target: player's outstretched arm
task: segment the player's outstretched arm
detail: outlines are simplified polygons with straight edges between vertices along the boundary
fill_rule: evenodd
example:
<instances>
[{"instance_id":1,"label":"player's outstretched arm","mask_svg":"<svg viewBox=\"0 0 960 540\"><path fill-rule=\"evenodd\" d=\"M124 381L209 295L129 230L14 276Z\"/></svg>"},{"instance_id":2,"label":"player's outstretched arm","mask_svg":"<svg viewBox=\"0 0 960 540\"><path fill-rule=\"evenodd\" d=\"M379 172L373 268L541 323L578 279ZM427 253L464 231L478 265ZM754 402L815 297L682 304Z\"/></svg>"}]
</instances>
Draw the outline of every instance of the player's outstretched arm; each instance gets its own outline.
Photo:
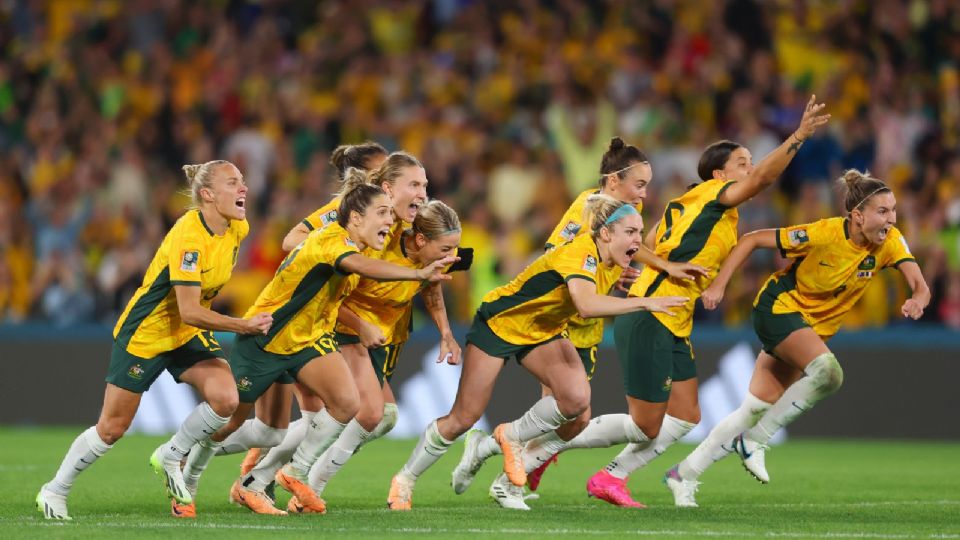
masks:
<instances>
[{"instance_id":1,"label":"player's outstretched arm","mask_svg":"<svg viewBox=\"0 0 960 540\"><path fill-rule=\"evenodd\" d=\"M756 248L766 248L773 249L777 247L777 229L765 229L748 233L742 236L721 267L717 275L709 286L701 293L701 300L705 308L709 310L715 309L722 300L727 285L732 276L736 271Z\"/></svg>"},{"instance_id":2,"label":"player's outstretched arm","mask_svg":"<svg viewBox=\"0 0 960 540\"><path fill-rule=\"evenodd\" d=\"M580 278L572 278L567 281L568 289L579 316L583 318L595 318L620 315L642 310L663 312L672 315L670 308L681 306L689 299L685 297L672 296L666 297L637 297L619 298L610 296L598 295L596 291L596 284L589 280Z\"/></svg>"},{"instance_id":3,"label":"player's outstretched arm","mask_svg":"<svg viewBox=\"0 0 960 540\"><path fill-rule=\"evenodd\" d=\"M918 263L911 261L907 261L900 264L898 268L905 278L912 291L912 297L906 300L901 309L904 316L915 320L921 317L931 298L931 294Z\"/></svg>"}]
</instances>

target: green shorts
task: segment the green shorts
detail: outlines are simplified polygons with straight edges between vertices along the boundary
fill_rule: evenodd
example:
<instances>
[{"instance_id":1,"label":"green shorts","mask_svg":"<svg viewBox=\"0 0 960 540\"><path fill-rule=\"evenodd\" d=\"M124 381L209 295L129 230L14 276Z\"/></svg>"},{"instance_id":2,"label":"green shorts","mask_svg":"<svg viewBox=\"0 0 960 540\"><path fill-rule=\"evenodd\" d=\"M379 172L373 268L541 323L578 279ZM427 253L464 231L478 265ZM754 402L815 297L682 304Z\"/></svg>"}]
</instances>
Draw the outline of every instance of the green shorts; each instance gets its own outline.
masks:
<instances>
[{"instance_id":1,"label":"green shorts","mask_svg":"<svg viewBox=\"0 0 960 540\"><path fill-rule=\"evenodd\" d=\"M368 348L367 350L381 386L386 382L390 381L395 370L400 353L404 344L403 342L398 344L388 344L380 347ZM346 334L337 332L336 337L337 341L340 345L359 344L360 340L358 336L350 334Z\"/></svg>"},{"instance_id":2,"label":"green shorts","mask_svg":"<svg viewBox=\"0 0 960 540\"><path fill-rule=\"evenodd\" d=\"M466 344L473 344L482 351L491 356L502 358L505 362L512 359L520 363L525 356L539 346L564 337L562 333L535 344L518 345L507 342L495 334L486 322L476 316L466 336Z\"/></svg>"},{"instance_id":3,"label":"green shorts","mask_svg":"<svg viewBox=\"0 0 960 540\"><path fill-rule=\"evenodd\" d=\"M588 381L592 380L595 372L597 358L598 346L596 345L588 348L578 348L576 349L584 366Z\"/></svg>"},{"instance_id":4,"label":"green shorts","mask_svg":"<svg viewBox=\"0 0 960 540\"><path fill-rule=\"evenodd\" d=\"M213 358L227 358L211 331L202 331L182 346L149 359L140 358L128 352L115 341L113 345L106 382L135 393L142 393L148 389L164 370L168 370L176 382L181 383L180 376L189 368L201 361Z\"/></svg>"},{"instance_id":5,"label":"green shorts","mask_svg":"<svg viewBox=\"0 0 960 540\"><path fill-rule=\"evenodd\" d=\"M676 336L649 312L640 311L619 316L615 320L615 342L622 368L625 389L628 396L646 401L660 403L668 401L673 381L685 381L696 377L696 366L693 352L689 339Z\"/></svg>"},{"instance_id":6,"label":"green shorts","mask_svg":"<svg viewBox=\"0 0 960 540\"><path fill-rule=\"evenodd\" d=\"M809 324L805 321L800 313L796 312L777 314L759 310L754 308L751 313L751 319L756 333L762 345L763 350L769 354L774 355L773 350L794 331L804 328L810 328Z\"/></svg>"},{"instance_id":7,"label":"green shorts","mask_svg":"<svg viewBox=\"0 0 960 540\"><path fill-rule=\"evenodd\" d=\"M317 339L314 343L295 353L287 355L276 354L264 350L257 344L255 336L238 336L229 360L237 386L240 402L253 404L274 382L289 383L296 379L300 370L311 360L339 351L336 340L332 334L326 334Z\"/></svg>"}]
</instances>

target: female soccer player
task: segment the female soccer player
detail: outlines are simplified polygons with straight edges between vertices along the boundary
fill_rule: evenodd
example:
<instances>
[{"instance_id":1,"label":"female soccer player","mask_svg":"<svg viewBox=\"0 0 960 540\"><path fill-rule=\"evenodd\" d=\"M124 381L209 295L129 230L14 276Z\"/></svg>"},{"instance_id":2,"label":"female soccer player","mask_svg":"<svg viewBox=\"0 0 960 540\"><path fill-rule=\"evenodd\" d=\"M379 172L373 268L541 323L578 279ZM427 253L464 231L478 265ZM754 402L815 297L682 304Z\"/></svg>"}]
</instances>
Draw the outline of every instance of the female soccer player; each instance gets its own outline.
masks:
<instances>
[{"instance_id":1,"label":"female soccer player","mask_svg":"<svg viewBox=\"0 0 960 540\"><path fill-rule=\"evenodd\" d=\"M918 320L931 298L920 268L896 226L896 199L890 188L880 181L856 170L847 170L840 180L846 187L845 206L847 217L830 218L804 225L755 231L744 235L702 297L706 309L716 308L732 275L756 248L776 249L794 262L769 278L755 299L752 320L762 346L745 400L738 409L725 418L687 458L667 472L665 480L674 495L676 506L696 507L697 478L715 461L737 450L747 470L764 484L769 481L763 458L767 443L776 431L796 419L841 386L844 372L825 342L837 332L844 316L863 294L875 273L890 266L899 269L913 292L900 308L904 316Z\"/></svg>"},{"instance_id":2,"label":"female soccer player","mask_svg":"<svg viewBox=\"0 0 960 540\"><path fill-rule=\"evenodd\" d=\"M381 426L386 404L382 388L392 376L401 349L408 336L413 298L421 288L424 301L438 326L449 331L439 282L422 289L421 284L409 282L378 282L363 278L358 286L342 305L360 318L360 323L373 328L375 346L368 347L362 344L358 332L342 324L338 325L336 339L349 363L360 393L361 406L359 411L337 440L314 465L309 476L310 486L319 496L330 479L352 456L359 447L382 435ZM392 238L378 258L400 265L419 268L456 253L461 234L459 217L448 205L434 199L419 209L411 228ZM442 345L441 358L452 364L459 363L459 348L454 340L453 345ZM292 511L302 511L298 501L292 498L287 508ZM397 421L395 416L391 421L390 428Z\"/></svg>"},{"instance_id":3,"label":"female soccer player","mask_svg":"<svg viewBox=\"0 0 960 540\"><path fill-rule=\"evenodd\" d=\"M286 375L294 378L323 399L326 407L315 416L304 440L297 449L291 462L275 473L277 483L298 497L305 508L321 513L325 511L323 503L306 483L310 466L337 437L359 408L359 396L348 366L339 351L333 333L340 302L357 286L360 276L381 280L437 281L448 279L441 270L458 259L446 257L416 270L360 255L368 246L376 252L383 248L394 220L389 198L380 187L366 183L366 174L352 168L347 174L337 223L311 235L284 260L273 279L260 294L250 311L272 312L276 321L265 336L250 339L240 336L230 359L241 403L230 422L219 431L216 438L221 439L243 422L259 396L272 384ZM274 475L260 464L234 485L231 498L259 513L286 514L274 508L263 491Z\"/></svg>"},{"instance_id":4,"label":"female soccer player","mask_svg":"<svg viewBox=\"0 0 960 540\"><path fill-rule=\"evenodd\" d=\"M654 268L646 267L631 288L630 294L637 296L685 295L689 299L675 318L653 313L630 313L615 319L615 341L623 372L629 414L605 415L592 420L582 433L566 444L564 448L595 448L630 442L606 467L592 476L587 483L587 493L618 506L643 507L629 493L625 484L630 473L647 464L694 427L700 418L697 390L696 368L690 341L694 303L736 243L737 206L772 184L790 162L804 141L829 120L829 115L817 114L824 108L812 98L807 102L798 130L754 168L749 150L731 141L720 141L709 146L700 158L698 173L703 181L669 203L654 234L656 254L668 260L691 262L707 267L711 274L692 281L677 280Z\"/></svg>"},{"instance_id":5,"label":"female soccer player","mask_svg":"<svg viewBox=\"0 0 960 540\"><path fill-rule=\"evenodd\" d=\"M264 335L270 329L273 319L270 313L253 309L244 320L221 315L208 309L213 299L230 278L240 243L249 230L245 215L247 189L240 172L231 162L219 160L183 167L189 182L194 208L181 217L166 236L146 272L142 286L135 293L115 326L114 341L102 411L97 424L83 432L72 444L55 477L42 487L36 498L37 507L46 519L70 519L65 501L77 476L114 446L129 427L139 406L141 396L165 369L178 381L193 385L205 400L187 418L175 434L151 455L150 464L163 479L168 493L178 503L189 504L193 498L184 485L179 463L194 444L224 426L237 407L237 392L229 366L211 330L229 331L247 335Z\"/></svg>"},{"instance_id":6,"label":"female soccer player","mask_svg":"<svg viewBox=\"0 0 960 540\"><path fill-rule=\"evenodd\" d=\"M591 216L591 232L542 255L511 282L488 293L478 311L467 337L467 347L457 397L449 414L432 422L425 430L408 461L393 479L387 504L393 510L410 510L415 479L445 453L454 440L477 421L488 403L495 380L506 360L515 359L553 391L553 396L544 397L518 421L498 426L494 434L504 453L505 471L514 485L524 485L526 474L521 460L522 444L579 416L589 404L590 391L583 365L572 344L563 334L571 317L576 314L586 318L608 316L643 309L665 311L686 301L683 297L640 298L613 298L605 295L640 248L642 220L634 207L599 194L588 200L587 209Z\"/></svg>"},{"instance_id":7,"label":"female soccer player","mask_svg":"<svg viewBox=\"0 0 960 540\"><path fill-rule=\"evenodd\" d=\"M589 231L585 224L584 207L588 197L598 193L607 195L621 202L632 205L640 212L652 177L652 169L646 155L636 146L628 145L619 137L614 137L601 160L599 188L586 190L578 196L566 212L546 243L545 249L551 249ZM456 493L463 493L470 485L485 460L501 451L498 443L481 430L474 429L467 434L462 459L452 473L452 484ZM575 316L569 321L567 333L583 363L589 382L595 371L597 350L603 336L603 318L585 319ZM544 469L554 458L540 464L529 451L542 446L559 449L577 432L583 429L591 417L589 406L579 418L562 426L557 432L551 432L529 442L525 451L525 465L534 464L535 470L529 472L528 484L532 491L536 489ZM639 263L662 269L677 279L692 279L697 275L706 275L706 269L684 262L672 262L663 260L645 246L641 246L633 260ZM490 492L492 497L502 506L518 509L527 509L522 497L522 490L516 489L502 476L495 480ZM551 391L544 388L544 396Z\"/></svg>"}]
</instances>

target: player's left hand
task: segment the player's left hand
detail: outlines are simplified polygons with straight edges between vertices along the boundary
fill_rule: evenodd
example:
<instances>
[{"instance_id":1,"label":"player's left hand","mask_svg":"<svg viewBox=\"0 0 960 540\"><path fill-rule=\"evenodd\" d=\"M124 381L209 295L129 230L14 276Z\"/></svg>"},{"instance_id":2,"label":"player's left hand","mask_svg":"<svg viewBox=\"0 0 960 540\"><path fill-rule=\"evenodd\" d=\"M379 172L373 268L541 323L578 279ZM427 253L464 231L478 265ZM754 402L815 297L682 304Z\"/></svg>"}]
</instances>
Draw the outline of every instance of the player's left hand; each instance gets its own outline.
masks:
<instances>
[{"instance_id":1,"label":"player's left hand","mask_svg":"<svg viewBox=\"0 0 960 540\"><path fill-rule=\"evenodd\" d=\"M616 289L617 289L628 294L632 285L640 274L641 271L631 266L624 269L615 285Z\"/></svg>"},{"instance_id":2,"label":"player's left hand","mask_svg":"<svg viewBox=\"0 0 960 540\"><path fill-rule=\"evenodd\" d=\"M452 334L448 334L441 337L440 352L437 361L438 364L445 361L450 365L456 365L460 363L461 350L459 345Z\"/></svg>"},{"instance_id":3,"label":"player's left hand","mask_svg":"<svg viewBox=\"0 0 960 540\"><path fill-rule=\"evenodd\" d=\"M451 275L442 273L445 268L460 260L460 258L455 256L449 256L442 259L438 260L423 268L417 270L418 278L422 281L435 282L452 280Z\"/></svg>"},{"instance_id":4,"label":"player's left hand","mask_svg":"<svg viewBox=\"0 0 960 540\"><path fill-rule=\"evenodd\" d=\"M905 301L901 309L902 314L906 317L916 320L920 318L923 314L925 306L915 299L912 298Z\"/></svg>"},{"instance_id":5,"label":"player's left hand","mask_svg":"<svg viewBox=\"0 0 960 540\"><path fill-rule=\"evenodd\" d=\"M683 280L693 280L700 276L709 276L709 270L702 266L685 262L669 262L664 269L670 277Z\"/></svg>"}]
</instances>

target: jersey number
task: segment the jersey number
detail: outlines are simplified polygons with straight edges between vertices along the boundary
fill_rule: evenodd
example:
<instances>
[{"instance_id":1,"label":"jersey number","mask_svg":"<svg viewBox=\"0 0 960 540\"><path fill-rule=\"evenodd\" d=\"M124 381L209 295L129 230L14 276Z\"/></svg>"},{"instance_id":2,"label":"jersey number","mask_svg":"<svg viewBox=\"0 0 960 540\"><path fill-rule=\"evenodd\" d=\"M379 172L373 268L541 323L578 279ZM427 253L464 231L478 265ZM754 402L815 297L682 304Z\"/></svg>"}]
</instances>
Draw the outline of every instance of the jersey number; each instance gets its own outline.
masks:
<instances>
[{"instance_id":1,"label":"jersey number","mask_svg":"<svg viewBox=\"0 0 960 540\"><path fill-rule=\"evenodd\" d=\"M278 274L283 271L286 267L290 265L301 250L303 246L303 243L301 243L292 251L288 255L281 264L276 272Z\"/></svg>"}]
</instances>

